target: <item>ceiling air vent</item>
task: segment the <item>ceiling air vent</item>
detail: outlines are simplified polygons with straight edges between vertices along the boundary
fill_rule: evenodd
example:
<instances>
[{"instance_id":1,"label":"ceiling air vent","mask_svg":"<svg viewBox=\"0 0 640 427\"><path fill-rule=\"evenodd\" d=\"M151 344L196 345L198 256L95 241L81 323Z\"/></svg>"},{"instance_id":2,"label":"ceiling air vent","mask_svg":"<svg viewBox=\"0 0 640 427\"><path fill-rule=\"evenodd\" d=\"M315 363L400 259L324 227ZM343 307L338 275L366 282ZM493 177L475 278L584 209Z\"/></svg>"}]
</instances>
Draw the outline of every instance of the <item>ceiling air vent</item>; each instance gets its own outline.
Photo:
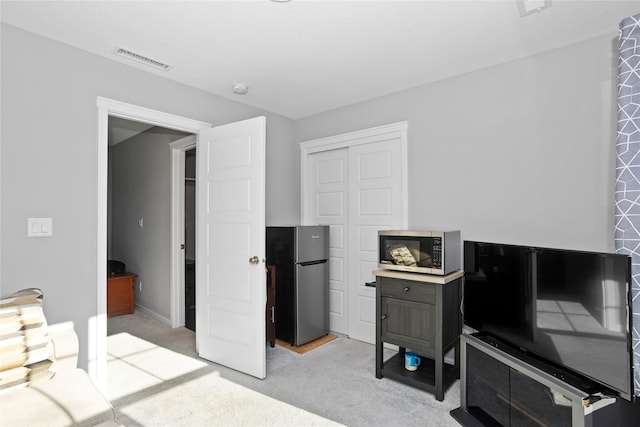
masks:
<instances>
[{"instance_id":1,"label":"ceiling air vent","mask_svg":"<svg viewBox=\"0 0 640 427\"><path fill-rule=\"evenodd\" d=\"M172 68L172 66L149 58L131 51L122 48L118 48L115 52L115 54L137 62L160 70L167 71Z\"/></svg>"}]
</instances>

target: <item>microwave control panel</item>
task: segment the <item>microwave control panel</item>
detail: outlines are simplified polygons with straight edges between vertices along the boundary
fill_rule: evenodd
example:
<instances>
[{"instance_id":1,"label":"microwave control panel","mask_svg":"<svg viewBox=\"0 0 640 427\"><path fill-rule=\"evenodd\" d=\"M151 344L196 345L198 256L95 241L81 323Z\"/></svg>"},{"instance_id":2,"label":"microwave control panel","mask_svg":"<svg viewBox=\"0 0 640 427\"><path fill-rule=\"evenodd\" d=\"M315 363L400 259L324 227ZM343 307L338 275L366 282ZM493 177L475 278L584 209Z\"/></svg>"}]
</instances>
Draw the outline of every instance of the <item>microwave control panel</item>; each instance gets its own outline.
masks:
<instances>
[{"instance_id":1,"label":"microwave control panel","mask_svg":"<svg viewBox=\"0 0 640 427\"><path fill-rule=\"evenodd\" d=\"M441 268L442 256L442 239L439 237L433 237L432 246L432 267L437 269Z\"/></svg>"}]
</instances>

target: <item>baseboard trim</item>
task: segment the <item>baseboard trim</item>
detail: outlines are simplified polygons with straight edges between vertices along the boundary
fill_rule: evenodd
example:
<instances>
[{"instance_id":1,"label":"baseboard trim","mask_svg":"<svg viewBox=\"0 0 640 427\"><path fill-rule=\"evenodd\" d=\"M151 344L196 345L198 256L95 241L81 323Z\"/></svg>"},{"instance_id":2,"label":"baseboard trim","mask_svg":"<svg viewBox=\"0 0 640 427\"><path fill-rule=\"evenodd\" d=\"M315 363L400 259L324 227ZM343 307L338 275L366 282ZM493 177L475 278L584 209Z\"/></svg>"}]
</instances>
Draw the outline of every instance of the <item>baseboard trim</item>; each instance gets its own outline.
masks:
<instances>
[{"instance_id":1,"label":"baseboard trim","mask_svg":"<svg viewBox=\"0 0 640 427\"><path fill-rule=\"evenodd\" d=\"M163 316L152 310L138 304L135 304L136 311L144 315L160 322L172 328L172 324L170 319Z\"/></svg>"}]
</instances>

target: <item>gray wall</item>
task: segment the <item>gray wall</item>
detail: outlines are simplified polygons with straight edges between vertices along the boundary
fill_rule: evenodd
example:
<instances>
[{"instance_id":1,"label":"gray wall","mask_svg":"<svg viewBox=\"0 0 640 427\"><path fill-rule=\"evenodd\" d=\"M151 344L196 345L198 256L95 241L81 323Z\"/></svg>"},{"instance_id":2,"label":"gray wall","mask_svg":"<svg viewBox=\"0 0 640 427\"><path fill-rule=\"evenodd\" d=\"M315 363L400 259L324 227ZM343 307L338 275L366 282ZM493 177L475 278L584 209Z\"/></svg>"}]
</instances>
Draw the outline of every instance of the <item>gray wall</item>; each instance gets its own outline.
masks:
<instances>
[{"instance_id":1,"label":"gray wall","mask_svg":"<svg viewBox=\"0 0 640 427\"><path fill-rule=\"evenodd\" d=\"M290 119L203 92L101 57L1 24L1 131L2 151L0 180L2 199L0 232L3 247L0 272L0 292L4 294L26 287L40 287L45 293L44 309L50 323L72 320L81 340L80 366L86 368L90 325L97 313L96 277L97 273L97 116L96 98L101 96L215 124L222 124L262 115L267 116L267 221L299 222L299 184L290 178L299 174L299 154L293 136L293 123ZM53 238L26 238L26 222L28 217L53 217ZM277 159L276 167L268 166Z\"/></svg>"},{"instance_id":2,"label":"gray wall","mask_svg":"<svg viewBox=\"0 0 640 427\"><path fill-rule=\"evenodd\" d=\"M226 123L266 114L267 118L267 225L295 224L300 220L299 155L298 142L404 120L409 121L409 225L413 228L461 228L464 238L596 250L613 250L613 202L615 119L615 34L332 111L296 121L206 93L2 24L1 35L1 138L2 144L0 233L2 237L0 284L2 294L32 285L44 289L46 314L52 323L73 320L81 338L81 367L87 365L88 324L96 314L97 140L97 95L216 124ZM53 238L26 238L27 217L53 217Z\"/></svg>"},{"instance_id":3,"label":"gray wall","mask_svg":"<svg viewBox=\"0 0 640 427\"><path fill-rule=\"evenodd\" d=\"M171 265L171 237L169 231L171 227L171 154L170 143L185 136L183 133L155 127L115 146L109 160L112 167L112 220L111 224L112 258L125 262L128 271L138 274L135 291L136 303L169 320L171 313L170 289ZM143 228L138 225L139 219L143 219ZM142 293L137 285L142 282Z\"/></svg>"},{"instance_id":4,"label":"gray wall","mask_svg":"<svg viewBox=\"0 0 640 427\"><path fill-rule=\"evenodd\" d=\"M342 108L296 121L296 138L299 142L404 120L408 120L409 227L417 229L461 229L463 238L510 243L593 250L613 250L613 222L616 120L614 115L617 77L617 34L611 34L560 49Z\"/></svg>"}]
</instances>

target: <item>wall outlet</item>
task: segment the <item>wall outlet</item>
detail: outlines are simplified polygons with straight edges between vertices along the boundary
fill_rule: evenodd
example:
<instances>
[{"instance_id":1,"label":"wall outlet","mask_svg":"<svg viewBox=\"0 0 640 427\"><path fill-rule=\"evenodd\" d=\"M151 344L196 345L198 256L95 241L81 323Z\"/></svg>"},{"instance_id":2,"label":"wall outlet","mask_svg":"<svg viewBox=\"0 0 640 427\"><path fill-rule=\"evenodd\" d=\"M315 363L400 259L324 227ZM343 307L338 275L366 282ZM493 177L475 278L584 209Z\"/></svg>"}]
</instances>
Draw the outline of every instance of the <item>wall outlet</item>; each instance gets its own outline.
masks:
<instances>
[{"instance_id":1,"label":"wall outlet","mask_svg":"<svg viewBox=\"0 0 640 427\"><path fill-rule=\"evenodd\" d=\"M142 292L142 281L139 281L138 284L138 288L139 292Z\"/></svg>"}]
</instances>

